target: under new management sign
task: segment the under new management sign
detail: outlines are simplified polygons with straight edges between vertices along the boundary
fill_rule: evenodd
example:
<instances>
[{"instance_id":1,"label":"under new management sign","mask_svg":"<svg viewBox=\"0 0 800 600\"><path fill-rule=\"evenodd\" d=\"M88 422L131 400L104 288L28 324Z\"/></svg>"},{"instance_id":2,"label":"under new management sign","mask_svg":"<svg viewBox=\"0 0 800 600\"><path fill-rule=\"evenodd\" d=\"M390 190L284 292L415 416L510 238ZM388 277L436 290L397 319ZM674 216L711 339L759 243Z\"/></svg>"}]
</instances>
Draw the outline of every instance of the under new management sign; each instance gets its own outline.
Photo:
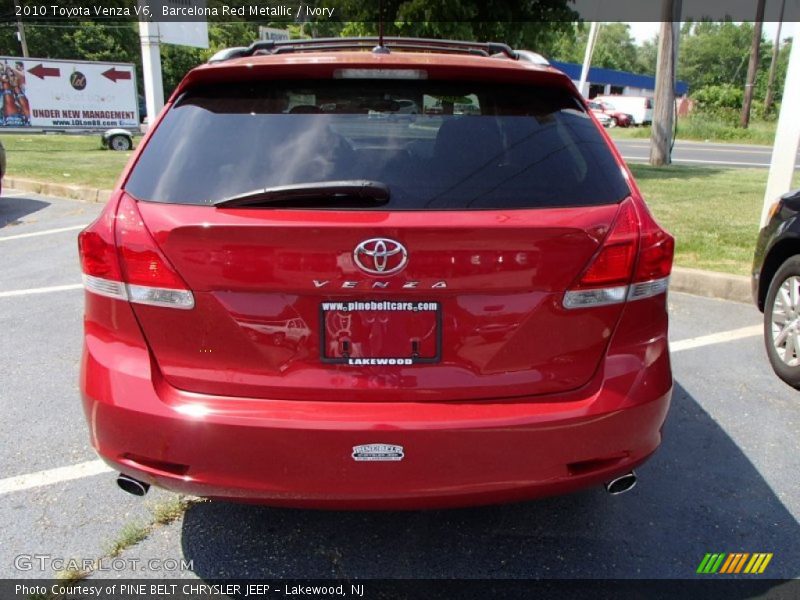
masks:
<instances>
[{"instance_id":1,"label":"under new management sign","mask_svg":"<svg viewBox=\"0 0 800 600\"><path fill-rule=\"evenodd\" d=\"M0 126L7 128L27 127L53 129L80 129L137 128L139 123L135 70L133 64L74 61L11 57L0 57L0 88L2 92L2 120Z\"/></svg>"}]
</instances>

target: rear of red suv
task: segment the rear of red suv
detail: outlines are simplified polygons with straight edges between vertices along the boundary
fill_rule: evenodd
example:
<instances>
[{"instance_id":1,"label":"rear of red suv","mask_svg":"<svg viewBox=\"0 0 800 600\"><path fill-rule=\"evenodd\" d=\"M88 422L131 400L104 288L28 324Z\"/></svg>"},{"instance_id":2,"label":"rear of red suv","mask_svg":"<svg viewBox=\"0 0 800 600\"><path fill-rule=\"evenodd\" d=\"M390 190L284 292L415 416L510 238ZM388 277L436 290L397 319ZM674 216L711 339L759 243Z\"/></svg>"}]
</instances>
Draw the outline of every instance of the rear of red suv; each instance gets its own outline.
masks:
<instances>
[{"instance_id":1,"label":"rear of red suv","mask_svg":"<svg viewBox=\"0 0 800 600\"><path fill-rule=\"evenodd\" d=\"M674 241L651 217L626 167L566 76L524 55L475 44L431 49L432 44L398 40L376 52L318 48L300 43L237 50L188 74L143 142L102 215L79 236L86 294L85 335L81 387L93 446L121 475L122 488L143 494L150 484L197 495L294 506L360 508L413 508L499 502L559 493L606 482L613 493L634 484L633 470L658 448L672 388L667 338L666 294Z\"/></svg>"}]
</instances>

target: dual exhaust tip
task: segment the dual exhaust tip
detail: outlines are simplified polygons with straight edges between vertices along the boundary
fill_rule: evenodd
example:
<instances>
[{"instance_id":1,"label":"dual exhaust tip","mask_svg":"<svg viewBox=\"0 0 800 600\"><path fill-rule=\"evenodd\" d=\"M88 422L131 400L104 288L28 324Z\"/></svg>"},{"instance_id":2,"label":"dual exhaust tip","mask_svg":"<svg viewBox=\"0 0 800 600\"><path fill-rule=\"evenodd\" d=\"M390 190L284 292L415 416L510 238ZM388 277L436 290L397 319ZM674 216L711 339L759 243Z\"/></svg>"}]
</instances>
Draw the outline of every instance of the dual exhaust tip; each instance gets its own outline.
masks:
<instances>
[{"instance_id":1,"label":"dual exhaust tip","mask_svg":"<svg viewBox=\"0 0 800 600\"><path fill-rule=\"evenodd\" d=\"M606 491L611 495L618 495L626 492L632 489L637 484L637 477L634 471L629 472L609 481L604 484ZM133 495L141 497L147 494L151 485L124 474L119 474L117 481L118 486L123 490Z\"/></svg>"},{"instance_id":2,"label":"dual exhaust tip","mask_svg":"<svg viewBox=\"0 0 800 600\"><path fill-rule=\"evenodd\" d=\"M634 471L630 471L630 472L609 481L604 484L606 491L611 495L618 495L631 490L637 484L637 477Z\"/></svg>"},{"instance_id":3,"label":"dual exhaust tip","mask_svg":"<svg viewBox=\"0 0 800 600\"><path fill-rule=\"evenodd\" d=\"M151 485L124 474L119 474L116 481L118 486L123 490L133 495L141 497L147 494Z\"/></svg>"}]
</instances>

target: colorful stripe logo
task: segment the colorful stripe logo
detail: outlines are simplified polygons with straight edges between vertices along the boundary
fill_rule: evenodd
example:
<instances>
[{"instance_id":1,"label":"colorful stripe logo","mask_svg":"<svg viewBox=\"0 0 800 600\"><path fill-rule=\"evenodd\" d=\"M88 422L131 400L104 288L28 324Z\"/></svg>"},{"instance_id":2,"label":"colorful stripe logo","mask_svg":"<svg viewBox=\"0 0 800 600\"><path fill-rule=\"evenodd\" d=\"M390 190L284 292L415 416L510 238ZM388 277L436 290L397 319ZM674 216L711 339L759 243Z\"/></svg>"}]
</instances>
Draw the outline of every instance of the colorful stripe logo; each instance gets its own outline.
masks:
<instances>
[{"instance_id":1,"label":"colorful stripe logo","mask_svg":"<svg viewBox=\"0 0 800 600\"><path fill-rule=\"evenodd\" d=\"M740 573L751 574L762 574L773 557L773 553L706 553L698 567L696 573L701 574L736 574Z\"/></svg>"}]
</instances>

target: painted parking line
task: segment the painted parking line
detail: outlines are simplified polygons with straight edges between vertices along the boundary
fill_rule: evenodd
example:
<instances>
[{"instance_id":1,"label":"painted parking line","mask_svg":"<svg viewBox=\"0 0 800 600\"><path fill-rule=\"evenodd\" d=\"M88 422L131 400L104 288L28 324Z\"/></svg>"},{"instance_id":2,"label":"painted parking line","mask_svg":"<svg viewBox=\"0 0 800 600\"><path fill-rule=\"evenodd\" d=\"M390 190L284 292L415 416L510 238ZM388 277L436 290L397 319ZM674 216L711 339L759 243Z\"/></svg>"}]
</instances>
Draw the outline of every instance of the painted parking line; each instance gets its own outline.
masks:
<instances>
[{"instance_id":1,"label":"painted parking line","mask_svg":"<svg viewBox=\"0 0 800 600\"><path fill-rule=\"evenodd\" d=\"M763 334L763 325L754 325L750 326L716 333L678 341L670 343L670 349L672 353L678 352L705 346L733 341L751 337L759 336Z\"/></svg>"},{"instance_id":2,"label":"painted parking line","mask_svg":"<svg viewBox=\"0 0 800 600\"><path fill-rule=\"evenodd\" d=\"M0 237L0 242L15 240L46 235L78 230L83 229L88 225L83 224L82 225L78 225L47 230L20 234L10 236Z\"/></svg>"},{"instance_id":3,"label":"painted parking line","mask_svg":"<svg viewBox=\"0 0 800 600\"><path fill-rule=\"evenodd\" d=\"M101 460L94 460L70 466L41 471L0 480L0 495L64 482L114 471ZM718 333L686 339L671 343L671 353L760 335L762 331L762 326L756 325Z\"/></svg>"},{"instance_id":4,"label":"painted parking line","mask_svg":"<svg viewBox=\"0 0 800 600\"><path fill-rule=\"evenodd\" d=\"M45 287L15 290L0 292L0 298L23 296L55 292L82 289L84 285L80 284L71 284L67 285Z\"/></svg>"},{"instance_id":5,"label":"painted parking line","mask_svg":"<svg viewBox=\"0 0 800 600\"><path fill-rule=\"evenodd\" d=\"M0 480L0 495L46 486L114 471L100 459L72 465L21 475Z\"/></svg>"}]
</instances>

